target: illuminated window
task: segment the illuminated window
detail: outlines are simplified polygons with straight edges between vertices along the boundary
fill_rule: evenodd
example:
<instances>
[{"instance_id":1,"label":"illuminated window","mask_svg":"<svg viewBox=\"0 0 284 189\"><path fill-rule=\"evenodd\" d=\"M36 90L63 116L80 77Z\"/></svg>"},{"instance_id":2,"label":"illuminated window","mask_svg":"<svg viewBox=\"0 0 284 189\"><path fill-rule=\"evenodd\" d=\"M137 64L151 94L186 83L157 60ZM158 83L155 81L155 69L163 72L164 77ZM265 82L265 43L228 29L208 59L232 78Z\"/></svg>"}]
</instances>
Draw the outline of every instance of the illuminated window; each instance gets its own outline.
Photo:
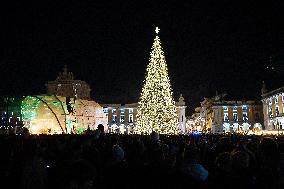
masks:
<instances>
[{"instance_id":1,"label":"illuminated window","mask_svg":"<svg viewBox=\"0 0 284 189\"><path fill-rule=\"evenodd\" d=\"M112 117L112 122L115 123L116 123L116 119L117 117L118 116L114 115Z\"/></svg>"},{"instance_id":2,"label":"illuminated window","mask_svg":"<svg viewBox=\"0 0 284 189\"><path fill-rule=\"evenodd\" d=\"M120 122L123 123L125 122L125 117L126 116L122 115L120 117Z\"/></svg>"},{"instance_id":3,"label":"illuminated window","mask_svg":"<svg viewBox=\"0 0 284 189\"><path fill-rule=\"evenodd\" d=\"M248 120L247 112L243 112L243 121L245 122L249 121Z\"/></svg>"},{"instance_id":4,"label":"illuminated window","mask_svg":"<svg viewBox=\"0 0 284 189\"><path fill-rule=\"evenodd\" d=\"M123 114L125 113L125 109L123 108L119 110L121 111L120 112Z\"/></svg>"},{"instance_id":5,"label":"illuminated window","mask_svg":"<svg viewBox=\"0 0 284 189\"><path fill-rule=\"evenodd\" d=\"M238 121L238 114L237 113L233 113L233 121L236 122Z\"/></svg>"},{"instance_id":6,"label":"illuminated window","mask_svg":"<svg viewBox=\"0 0 284 189\"><path fill-rule=\"evenodd\" d=\"M227 121L225 122L229 121L228 113L224 113L224 121Z\"/></svg>"},{"instance_id":7,"label":"illuminated window","mask_svg":"<svg viewBox=\"0 0 284 189\"><path fill-rule=\"evenodd\" d=\"M242 108L243 111L247 111L247 106L245 105L243 105Z\"/></svg>"},{"instance_id":8,"label":"illuminated window","mask_svg":"<svg viewBox=\"0 0 284 189\"><path fill-rule=\"evenodd\" d=\"M133 108L129 108L129 114L133 113Z\"/></svg>"},{"instance_id":9,"label":"illuminated window","mask_svg":"<svg viewBox=\"0 0 284 189\"><path fill-rule=\"evenodd\" d=\"M238 107L236 106L234 106L233 109L233 120L234 122L238 121L238 115L237 111Z\"/></svg>"},{"instance_id":10,"label":"illuminated window","mask_svg":"<svg viewBox=\"0 0 284 189\"><path fill-rule=\"evenodd\" d=\"M129 114L129 123L133 123L133 114Z\"/></svg>"},{"instance_id":11,"label":"illuminated window","mask_svg":"<svg viewBox=\"0 0 284 189\"><path fill-rule=\"evenodd\" d=\"M274 129L283 129L283 125L282 125L281 121L277 120L274 122Z\"/></svg>"},{"instance_id":12,"label":"illuminated window","mask_svg":"<svg viewBox=\"0 0 284 189\"><path fill-rule=\"evenodd\" d=\"M272 106L269 106L268 110L269 116L269 117L273 117L272 110Z\"/></svg>"},{"instance_id":13,"label":"illuminated window","mask_svg":"<svg viewBox=\"0 0 284 189\"><path fill-rule=\"evenodd\" d=\"M279 116L280 114L279 110L279 106L277 105L276 104L275 109L276 116Z\"/></svg>"},{"instance_id":14,"label":"illuminated window","mask_svg":"<svg viewBox=\"0 0 284 189\"><path fill-rule=\"evenodd\" d=\"M269 102L268 100L269 105L272 105L272 98L269 98Z\"/></svg>"},{"instance_id":15,"label":"illuminated window","mask_svg":"<svg viewBox=\"0 0 284 189\"><path fill-rule=\"evenodd\" d=\"M116 108L112 109L112 113L115 114L116 114L116 109L114 109Z\"/></svg>"},{"instance_id":16,"label":"illuminated window","mask_svg":"<svg viewBox=\"0 0 284 189\"><path fill-rule=\"evenodd\" d=\"M275 99L275 103L278 103L278 96L276 96Z\"/></svg>"},{"instance_id":17,"label":"illuminated window","mask_svg":"<svg viewBox=\"0 0 284 189\"><path fill-rule=\"evenodd\" d=\"M228 111L228 107L227 106L223 106L223 110L226 111Z\"/></svg>"},{"instance_id":18,"label":"illuminated window","mask_svg":"<svg viewBox=\"0 0 284 189\"><path fill-rule=\"evenodd\" d=\"M230 124L228 123L223 123L223 132L228 133L226 132L230 132Z\"/></svg>"},{"instance_id":19,"label":"illuminated window","mask_svg":"<svg viewBox=\"0 0 284 189\"><path fill-rule=\"evenodd\" d=\"M108 108L104 108L103 111L105 114L108 114Z\"/></svg>"},{"instance_id":20,"label":"illuminated window","mask_svg":"<svg viewBox=\"0 0 284 189\"><path fill-rule=\"evenodd\" d=\"M237 123L233 123L232 127L233 131L237 131L240 130L240 125Z\"/></svg>"}]
</instances>

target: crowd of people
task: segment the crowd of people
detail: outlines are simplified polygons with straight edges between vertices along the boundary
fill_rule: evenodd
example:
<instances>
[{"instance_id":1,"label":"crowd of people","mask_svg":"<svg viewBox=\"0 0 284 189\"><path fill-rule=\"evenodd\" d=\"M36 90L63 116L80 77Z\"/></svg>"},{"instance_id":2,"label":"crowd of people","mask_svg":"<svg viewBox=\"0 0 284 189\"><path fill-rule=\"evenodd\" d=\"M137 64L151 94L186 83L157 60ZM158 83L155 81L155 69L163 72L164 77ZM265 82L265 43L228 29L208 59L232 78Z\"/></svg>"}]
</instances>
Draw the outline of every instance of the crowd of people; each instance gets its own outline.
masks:
<instances>
[{"instance_id":1,"label":"crowd of people","mask_svg":"<svg viewBox=\"0 0 284 189\"><path fill-rule=\"evenodd\" d=\"M150 135L133 135L111 134L104 133L103 127L99 127L96 131L90 131L80 135L0 135L0 146L1 151L0 160L0 171L1 187L5 188L44 189L52 188L65 189L117 188L248 188L267 188L271 189L284 188L284 136L274 136L238 135L234 134L228 135L198 134L172 136L159 134L154 132Z\"/></svg>"}]
</instances>

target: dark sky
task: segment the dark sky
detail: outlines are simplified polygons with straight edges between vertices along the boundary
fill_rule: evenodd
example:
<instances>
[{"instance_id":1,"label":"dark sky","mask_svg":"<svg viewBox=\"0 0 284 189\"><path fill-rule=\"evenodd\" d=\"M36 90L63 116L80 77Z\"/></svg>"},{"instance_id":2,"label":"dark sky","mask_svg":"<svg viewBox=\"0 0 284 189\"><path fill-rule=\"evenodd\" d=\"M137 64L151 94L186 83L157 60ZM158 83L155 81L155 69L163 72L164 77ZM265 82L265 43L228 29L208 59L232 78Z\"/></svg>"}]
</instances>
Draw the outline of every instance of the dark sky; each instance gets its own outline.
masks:
<instances>
[{"instance_id":1,"label":"dark sky","mask_svg":"<svg viewBox=\"0 0 284 189\"><path fill-rule=\"evenodd\" d=\"M140 93L150 52L154 37L154 29L156 25L161 28L160 35L165 53L175 99L182 93L185 98L190 111L205 97L213 95L215 91L222 92L226 91L229 97L237 99L248 99L259 98L262 80L265 80L270 90L283 85L284 61L284 7L282 1L268 1L264 4L257 1L211 1L189 0L177 2L166 1L161 3L149 1L139 3L132 0L127 0L119 2L113 1L77 1L73 3L61 0L57 1L30 3L20 2L1 5L1 49L0 60L1 78L0 95L21 95L45 93L45 83L49 80L54 80L65 64L73 72L76 79L84 80L91 85L93 99L103 103L128 103L137 101Z\"/></svg>"}]
</instances>

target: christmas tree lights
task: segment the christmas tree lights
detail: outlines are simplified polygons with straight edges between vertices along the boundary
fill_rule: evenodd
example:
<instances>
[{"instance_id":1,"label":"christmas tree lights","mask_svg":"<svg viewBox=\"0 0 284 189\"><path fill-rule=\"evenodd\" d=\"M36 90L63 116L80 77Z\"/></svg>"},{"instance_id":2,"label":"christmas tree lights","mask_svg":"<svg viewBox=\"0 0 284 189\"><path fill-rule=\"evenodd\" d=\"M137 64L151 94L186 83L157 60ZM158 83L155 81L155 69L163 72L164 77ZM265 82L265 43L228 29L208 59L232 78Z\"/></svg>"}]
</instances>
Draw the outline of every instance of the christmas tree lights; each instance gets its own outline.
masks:
<instances>
[{"instance_id":1,"label":"christmas tree lights","mask_svg":"<svg viewBox=\"0 0 284 189\"><path fill-rule=\"evenodd\" d=\"M174 100L173 99L172 91L168 74L168 71L164 54L159 37L156 35L152 48L150 55L150 61L147 67L146 74L139 103L138 102L137 124L137 128L139 133L144 134L149 134L153 131L157 132L161 134L178 134L178 125L177 112ZM158 34L159 30L160 29L156 28L156 33Z\"/></svg>"}]
</instances>

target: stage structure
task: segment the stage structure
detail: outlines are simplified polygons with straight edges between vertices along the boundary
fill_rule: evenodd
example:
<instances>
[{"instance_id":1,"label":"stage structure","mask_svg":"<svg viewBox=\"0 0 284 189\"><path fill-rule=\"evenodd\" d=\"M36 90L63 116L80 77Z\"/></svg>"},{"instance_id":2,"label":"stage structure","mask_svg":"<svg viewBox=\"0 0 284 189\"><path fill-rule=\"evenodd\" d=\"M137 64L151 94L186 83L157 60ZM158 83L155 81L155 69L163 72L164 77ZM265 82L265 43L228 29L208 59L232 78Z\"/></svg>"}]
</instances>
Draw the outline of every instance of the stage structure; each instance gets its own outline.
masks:
<instances>
[{"instance_id":1,"label":"stage structure","mask_svg":"<svg viewBox=\"0 0 284 189\"><path fill-rule=\"evenodd\" d=\"M95 130L99 124L107 125L107 116L103 112L103 108L99 104L94 101L70 98L66 97L52 95L52 96L43 96L28 96L23 99L21 109L22 119L24 127L28 128L31 134L67 134L74 133L78 134L82 133L89 128L91 130Z\"/></svg>"}]
</instances>

